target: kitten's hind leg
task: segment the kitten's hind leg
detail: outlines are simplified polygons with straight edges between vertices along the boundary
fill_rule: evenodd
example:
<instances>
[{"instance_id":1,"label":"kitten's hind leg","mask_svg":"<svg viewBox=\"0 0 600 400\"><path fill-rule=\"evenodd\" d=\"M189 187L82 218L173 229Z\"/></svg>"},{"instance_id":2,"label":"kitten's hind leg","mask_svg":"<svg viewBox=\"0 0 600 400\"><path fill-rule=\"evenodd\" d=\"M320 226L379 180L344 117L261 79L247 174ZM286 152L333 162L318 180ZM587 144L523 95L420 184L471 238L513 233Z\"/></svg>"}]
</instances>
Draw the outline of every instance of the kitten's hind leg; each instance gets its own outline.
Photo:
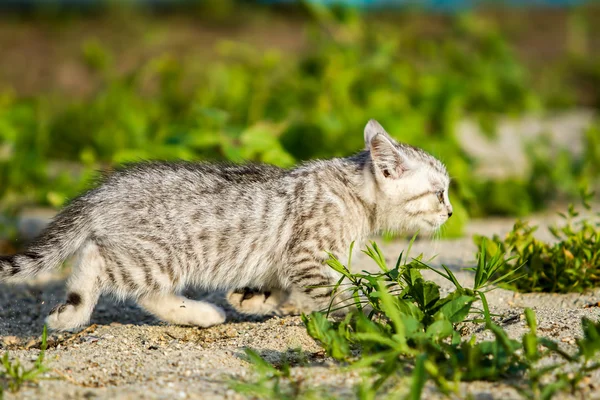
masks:
<instances>
[{"instance_id":1,"label":"kitten's hind leg","mask_svg":"<svg viewBox=\"0 0 600 400\"><path fill-rule=\"evenodd\" d=\"M208 327L223 323L226 318L225 312L219 307L208 302L192 300L172 294L148 294L136 300L140 306L163 321L178 325L190 325L202 327Z\"/></svg>"},{"instance_id":2,"label":"kitten's hind leg","mask_svg":"<svg viewBox=\"0 0 600 400\"><path fill-rule=\"evenodd\" d=\"M73 268L73 272L67 284L67 297L66 302L53 308L46 320L49 329L60 331L69 331L74 330L88 324L91 315L101 293L102 288L100 278L99 280L100 273L104 267L104 261L96 244L91 241L82 247Z\"/></svg>"}]
</instances>

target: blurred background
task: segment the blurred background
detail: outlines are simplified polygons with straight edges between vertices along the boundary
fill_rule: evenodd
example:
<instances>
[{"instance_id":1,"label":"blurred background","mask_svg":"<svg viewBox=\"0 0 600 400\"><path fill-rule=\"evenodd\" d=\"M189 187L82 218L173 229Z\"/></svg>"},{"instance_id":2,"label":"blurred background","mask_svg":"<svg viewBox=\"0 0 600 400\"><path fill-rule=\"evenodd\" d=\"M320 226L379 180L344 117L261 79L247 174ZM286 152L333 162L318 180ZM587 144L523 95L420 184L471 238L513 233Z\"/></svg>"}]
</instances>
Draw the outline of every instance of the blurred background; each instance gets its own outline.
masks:
<instances>
[{"instance_id":1,"label":"blurred background","mask_svg":"<svg viewBox=\"0 0 600 400\"><path fill-rule=\"evenodd\" d=\"M452 177L451 198L456 212L443 233L449 237L460 235L469 218L524 215L546 211L577 198L581 187L598 187L600 171L600 7L593 2L567 0L475 1L462 0L394 1L345 1L140 0L126 2L91 0L3 0L0 7L0 250L9 253L36 230L38 215L48 215L93 183L94 177L118 163L148 159L259 161L288 167L301 160L350 155L363 147L362 130L369 118L376 118L398 140L422 147L445 162Z\"/></svg>"}]
</instances>

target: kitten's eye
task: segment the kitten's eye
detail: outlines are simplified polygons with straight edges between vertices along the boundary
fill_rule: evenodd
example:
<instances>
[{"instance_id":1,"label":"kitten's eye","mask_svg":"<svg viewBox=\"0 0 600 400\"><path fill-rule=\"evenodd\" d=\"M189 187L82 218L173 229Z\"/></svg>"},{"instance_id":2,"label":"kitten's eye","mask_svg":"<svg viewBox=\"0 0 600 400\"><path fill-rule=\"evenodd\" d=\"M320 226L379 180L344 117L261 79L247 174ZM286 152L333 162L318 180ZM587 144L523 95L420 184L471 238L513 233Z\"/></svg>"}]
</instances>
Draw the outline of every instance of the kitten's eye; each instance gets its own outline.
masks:
<instances>
[{"instance_id":1,"label":"kitten's eye","mask_svg":"<svg viewBox=\"0 0 600 400\"><path fill-rule=\"evenodd\" d=\"M444 201L444 195L443 191L440 191L436 193L438 199L440 203L443 203Z\"/></svg>"}]
</instances>

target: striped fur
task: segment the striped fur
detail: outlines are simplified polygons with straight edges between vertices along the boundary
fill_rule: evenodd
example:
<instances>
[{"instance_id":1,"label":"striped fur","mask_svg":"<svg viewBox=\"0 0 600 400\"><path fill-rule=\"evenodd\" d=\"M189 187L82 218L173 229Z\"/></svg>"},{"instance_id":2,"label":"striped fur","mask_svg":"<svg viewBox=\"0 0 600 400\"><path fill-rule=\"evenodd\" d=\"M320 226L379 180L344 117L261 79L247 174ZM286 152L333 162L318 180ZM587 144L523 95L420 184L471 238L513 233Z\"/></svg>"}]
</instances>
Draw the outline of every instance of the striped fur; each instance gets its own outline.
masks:
<instances>
[{"instance_id":1,"label":"striped fur","mask_svg":"<svg viewBox=\"0 0 600 400\"><path fill-rule=\"evenodd\" d=\"M303 311L318 309L328 303L330 288L323 288L338 279L324 263L327 250L342 258L353 241L361 242L369 235L384 229L433 231L452 214L447 195L449 180L444 165L422 150L394 142L376 121L370 121L365 130L366 149L352 157L309 162L289 170L267 165L242 165L175 162L148 162L127 166L108 177L96 188L76 199L59 214L24 254L0 257L0 280L17 281L57 266L72 254L76 256L73 273L68 283L67 301L53 309L48 319L49 328L68 331L86 324L101 293L110 293L119 298L130 297L161 319L178 324L208 326L223 322L226 316L221 309L209 303L189 300L178 295L188 284L208 290L229 290L231 303L241 311L263 313L274 311L293 290L305 297ZM254 292L263 296L257 307L244 306L244 302L255 302ZM253 288L251 296L244 288Z\"/></svg>"}]
</instances>

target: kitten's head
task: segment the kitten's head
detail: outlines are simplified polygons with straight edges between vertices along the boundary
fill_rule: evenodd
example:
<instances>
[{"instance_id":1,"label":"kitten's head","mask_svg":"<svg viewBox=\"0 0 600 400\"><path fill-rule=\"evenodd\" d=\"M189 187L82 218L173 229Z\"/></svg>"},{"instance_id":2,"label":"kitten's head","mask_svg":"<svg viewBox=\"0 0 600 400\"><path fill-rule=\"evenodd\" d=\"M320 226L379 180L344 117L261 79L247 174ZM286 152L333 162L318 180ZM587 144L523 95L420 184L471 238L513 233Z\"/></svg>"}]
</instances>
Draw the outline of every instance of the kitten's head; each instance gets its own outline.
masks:
<instances>
[{"instance_id":1,"label":"kitten's head","mask_svg":"<svg viewBox=\"0 0 600 400\"><path fill-rule=\"evenodd\" d=\"M371 170L376 188L376 200L381 228L394 231L415 232L433 232L446 222L452 214L452 207L449 200L448 193L450 180L445 166L438 160L423 150L404 144L399 143L392 139L379 123L374 120L370 120L365 128L364 134L366 149L369 153L372 166Z\"/></svg>"}]
</instances>

